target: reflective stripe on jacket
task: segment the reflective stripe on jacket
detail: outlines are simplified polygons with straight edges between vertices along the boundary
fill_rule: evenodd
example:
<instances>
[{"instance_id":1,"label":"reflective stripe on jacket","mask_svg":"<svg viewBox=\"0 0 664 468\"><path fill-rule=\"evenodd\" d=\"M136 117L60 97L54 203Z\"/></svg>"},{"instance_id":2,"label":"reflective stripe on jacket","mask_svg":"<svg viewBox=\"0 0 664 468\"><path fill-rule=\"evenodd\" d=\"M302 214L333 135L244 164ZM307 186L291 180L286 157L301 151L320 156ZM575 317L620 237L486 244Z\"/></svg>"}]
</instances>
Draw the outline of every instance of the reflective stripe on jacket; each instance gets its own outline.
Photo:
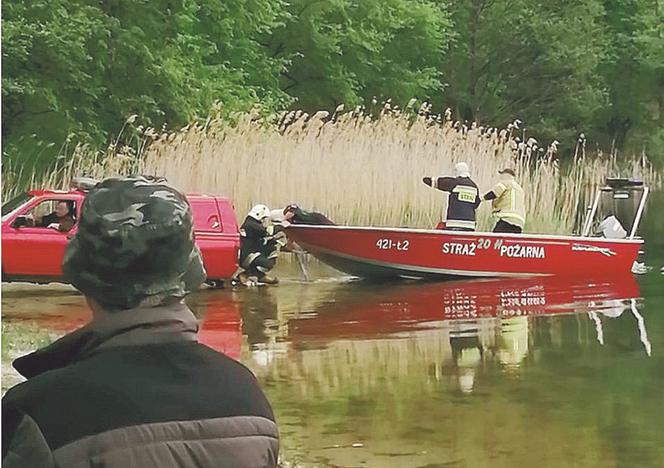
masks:
<instances>
[{"instance_id":1,"label":"reflective stripe on jacket","mask_svg":"<svg viewBox=\"0 0 664 468\"><path fill-rule=\"evenodd\" d=\"M446 216L446 227L475 229L476 225L476 221L475 212L480 202L479 189L472 179L468 177L440 177L431 179L431 185L436 188L443 191L449 192L447 213Z\"/></svg>"},{"instance_id":2,"label":"reflective stripe on jacket","mask_svg":"<svg viewBox=\"0 0 664 468\"><path fill-rule=\"evenodd\" d=\"M497 219L502 220L516 226L523 228L526 220L525 207L525 196L523 188L519 185L513 177L510 177L497 183L491 191L497 196L492 202L492 210Z\"/></svg>"}]
</instances>

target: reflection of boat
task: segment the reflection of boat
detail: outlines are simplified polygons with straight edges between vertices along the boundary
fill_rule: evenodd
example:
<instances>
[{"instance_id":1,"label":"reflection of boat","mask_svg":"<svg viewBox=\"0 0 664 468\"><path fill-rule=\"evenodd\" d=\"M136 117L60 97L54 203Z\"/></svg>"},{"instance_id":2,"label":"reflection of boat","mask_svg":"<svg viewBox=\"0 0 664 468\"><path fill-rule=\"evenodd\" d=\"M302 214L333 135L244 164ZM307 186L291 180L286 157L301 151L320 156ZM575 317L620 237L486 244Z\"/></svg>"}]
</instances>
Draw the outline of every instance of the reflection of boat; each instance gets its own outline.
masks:
<instances>
[{"instance_id":1,"label":"reflection of boat","mask_svg":"<svg viewBox=\"0 0 664 468\"><path fill-rule=\"evenodd\" d=\"M390 287L371 285L361 287L347 285L334 292L334 301L321 305L314 317L292 320L289 325L291 335L303 337L368 337L427 327L427 322L448 321L458 322L492 317L503 319L533 315L547 315L594 311L599 312L611 310L624 301L639 297L640 293L638 285L631 274L617 277L599 279L554 277L456 281L447 283L399 284Z\"/></svg>"},{"instance_id":2,"label":"reflection of boat","mask_svg":"<svg viewBox=\"0 0 664 468\"><path fill-rule=\"evenodd\" d=\"M533 346L533 317L572 314L588 314L598 331L598 340L602 335L602 317L613 318L630 309L636 320L641 340L648 356L651 352L643 318L635 307L641 291L632 275L625 276L600 280L558 277L469 280L441 283L426 283L396 284L388 288L383 285L346 285L338 288L331 296L332 300L316 307L317 313L289 320L289 337L295 343L300 343L303 349L324 348L343 352L342 362L378 362L379 366L394 365L400 373L421 361L432 367L437 376L452 375L461 393L473 393L478 376L490 361L498 362L507 373L517 373ZM366 372L371 372L371 366L366 363Z\"/></svg>"},{"instance_id":3,"label":"reflection of boat","mask_svg":"<svg viewBox=\"0 0 664 468\"><path fill-rule=\"evenodd\" d=\"M630 198L633 191L642 193L629 238L623 239L588 237L597 208L601 191L597 195L596 200L584 223L583 236L569 236L530 234L517 235L513 234L415 229L333 226L290 225L287 229L288 237L314 256L337 269L362 277L385 277L419 279L426 278L543 276L550 275L580 276L585 275L628 273L637 257L642 240L635 236L648 192L641 182L619 180L608 181L609 185L601 190L614 194L614 198Z\"/></svg>"}]
</instances>

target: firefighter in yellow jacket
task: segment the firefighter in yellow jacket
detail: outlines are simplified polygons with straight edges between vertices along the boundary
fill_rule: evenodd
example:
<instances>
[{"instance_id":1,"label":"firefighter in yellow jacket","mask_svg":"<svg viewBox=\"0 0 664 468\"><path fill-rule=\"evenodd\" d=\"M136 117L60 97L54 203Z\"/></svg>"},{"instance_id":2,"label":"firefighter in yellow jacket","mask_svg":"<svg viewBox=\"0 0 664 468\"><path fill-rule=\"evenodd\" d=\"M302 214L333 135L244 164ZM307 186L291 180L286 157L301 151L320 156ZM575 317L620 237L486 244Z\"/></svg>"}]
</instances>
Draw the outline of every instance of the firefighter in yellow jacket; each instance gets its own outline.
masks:
<instances>
[{"instance_id":1,"label":"firefighter in yellow jacket","mask_svg":"<svg viewBox=\"0 0 664 468\"><path fill-rule=\"evenodd\" d=\"M511 169L507 168L498 172L501 176L500 180L491 191L487 192L482 198L484 200L492 200L492 210L494 215L498 220L492 232L517 233L521 233L525 224L526 219L525 210L525 197L523 188L519 185L515 178L515 172Z\"/></svg>"}]
</instances>

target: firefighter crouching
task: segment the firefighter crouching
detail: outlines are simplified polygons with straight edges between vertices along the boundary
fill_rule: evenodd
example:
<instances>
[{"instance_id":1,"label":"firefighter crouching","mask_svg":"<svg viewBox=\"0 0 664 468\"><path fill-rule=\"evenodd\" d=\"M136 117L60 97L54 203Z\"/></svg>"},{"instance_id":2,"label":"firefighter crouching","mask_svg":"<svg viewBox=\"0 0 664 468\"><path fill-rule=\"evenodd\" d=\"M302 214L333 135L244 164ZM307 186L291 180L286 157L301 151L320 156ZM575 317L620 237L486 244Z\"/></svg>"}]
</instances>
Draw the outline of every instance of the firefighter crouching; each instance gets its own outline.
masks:
<instances>
[{"instance_id":1,"label":"firefighter crouching","mask_svg":"<svg viewBox=\"0 0 664 468\"><path fill-rule=\"evenodd\" d=\"M282 226L270 224L270 211L267 206L260 204L254 206L249 212L240 229L241 240L240 259L240 267L245 270L236 277L240 283L248 285L251 277L256 277L258 282L266 284L278 284L278 278L267 275L275 266L280 250L286 243L286 237Z\"/></svg>"}]
</instances>

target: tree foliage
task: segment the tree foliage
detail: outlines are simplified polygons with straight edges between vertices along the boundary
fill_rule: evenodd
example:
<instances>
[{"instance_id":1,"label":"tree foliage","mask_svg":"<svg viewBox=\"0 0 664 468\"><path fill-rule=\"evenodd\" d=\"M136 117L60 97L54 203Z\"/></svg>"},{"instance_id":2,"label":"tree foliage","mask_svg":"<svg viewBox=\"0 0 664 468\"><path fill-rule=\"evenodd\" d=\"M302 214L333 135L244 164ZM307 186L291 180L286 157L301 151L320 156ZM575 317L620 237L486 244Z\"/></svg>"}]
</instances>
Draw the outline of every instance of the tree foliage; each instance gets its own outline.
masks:
<instances>
[{"instance_id":1,"label":"tree foliage","mask_svg":"<svg viewBox=\"0 0 664 468\"><path fill-rule=\"evenodd\" d=\"M426 1L392 0L294 0L289 6L289 21L273 35L270 46L275 55L287 59L290 66L281 75L281 88L298 99L298 106L310 109L334 107L341 103L355 105L368 102L375 97L404 103L417 96L425 97L442 90L444 81L439 68L444 50L452 36L451 23L444 7Z\"/></svg>"},{"instance_id":2,"label":"tree foliage","mask_svg":"<svg viewBox=\"0 0 664 468\"><path fill-rule=\"evenodd\" d=\"M606 22L608 45L608 53L599 68L599 73L605 77L610 95L610 106L604 109L601 115L599 132L613 140L618 147L628 146L636 148L645 147L648 154L664 156L664 1L616 0L605 0Z\"/></svg>"},{"instance_id":3,"label":"tree foliage","mask_svg":"<svg viewBox=\"0 0 664 468\"><path fill-rule=\"evenodd\" d=\"M284 66L281 61L270 56L260 40L283 22L285 16L281 0L246 0L230 2L215 2L180 0L113 0L102 2L87 0L18 0L3 3L3 140L16 150L31 154L30 146L35 142L25 138L34 134L46 141L62 142L70 132L98 142L118 132L127 116L136 114L148 125L182 125L198 115L206 115L216 100L233 109L244 108L259 99L276 106L289 98L279 89L277 76Z\"/></svg>"},{"instance_id":4,"label":"tree foliage","mask_svg":"<svg viewBox=\"0 0 664 468\"><path fill-rule=\"evenodd\" d=\"M450 106L459 117L495 126L520 118L541 138L572 142L581 131L600 145L635 151L646 149L653 155L664 155L664 41L662 0L443 0L238 0L231 2L216 0L17 0L2 3L3 110L2 119L3 151L28 163L40 156L47 165L70 133L99 145L118 133L127 117L136 114L143 124L177 126L206 115L217 101L226 111L245 110L258 103L268 111L292 107L307 110L334 109L338 104L371 106L374 98L404 105L411 98L430 101L440 110ZM54 145L46 150L41 141Z\"/></svg>"},{"instance_id":5,"label":"tree foliage","mask_svg":"<svg viewBox=\"0 0 664 468\"><path fill-rule=\"evenodd\" d=\"M450 80L450 86L445 99L455 106L460 117L484 121L493 125L503 125L518 117L544 138L566 140L583 129L597 111L607 104L602 78L596 74L597 67L605 53L604 34L600 21L603 11L599 2L588 0L583 2L535 0L467 0L454 3L454 18L460 38L446 59L445 69Z\"/></svg>"}]
</instances>

